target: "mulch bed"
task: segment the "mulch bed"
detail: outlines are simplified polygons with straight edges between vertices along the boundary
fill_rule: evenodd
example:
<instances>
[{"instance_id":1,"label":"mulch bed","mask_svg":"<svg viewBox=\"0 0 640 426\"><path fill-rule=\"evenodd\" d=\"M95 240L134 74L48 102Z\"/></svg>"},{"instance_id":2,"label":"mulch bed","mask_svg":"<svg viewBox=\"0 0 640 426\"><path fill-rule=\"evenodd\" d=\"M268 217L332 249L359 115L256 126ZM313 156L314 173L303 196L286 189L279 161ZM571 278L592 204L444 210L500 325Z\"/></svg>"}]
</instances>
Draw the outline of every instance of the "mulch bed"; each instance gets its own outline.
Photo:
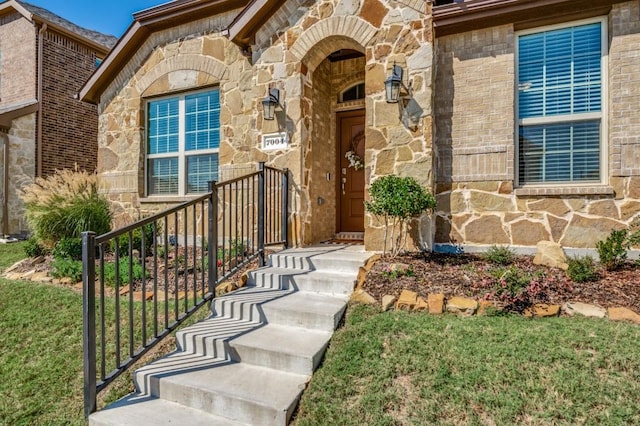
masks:
<instances>
[{"instance_id":1,"label":"mulch bed","mask_svg":"<svg viewBox=\"0 0 640 426\"><path fill-rule=\"evenodd\" d=\"M431 293L443 293L445 297L462 296L478 299L492 299L491 293L495 290L496 278L490 272L497 267L474 254L460 254L456 255L435 253L417 254L404 254L393 258L383 258L375 263L366 278L363 288L379 302L384 295L398 296L403 289L411 290L424 297ZM599 280L592 282L574 283L563 270L533 264L533 256L517 256L513 265L534 276L539 276L544 290L530 302L535 303L562 304L566 302L581 302L608 307L626 307L640 313L640 267L631 261L615 272L599 269ZM413 270L413 275L392 278L383 271L395 263L410 265Z\"/></svg>"}]
</instances>

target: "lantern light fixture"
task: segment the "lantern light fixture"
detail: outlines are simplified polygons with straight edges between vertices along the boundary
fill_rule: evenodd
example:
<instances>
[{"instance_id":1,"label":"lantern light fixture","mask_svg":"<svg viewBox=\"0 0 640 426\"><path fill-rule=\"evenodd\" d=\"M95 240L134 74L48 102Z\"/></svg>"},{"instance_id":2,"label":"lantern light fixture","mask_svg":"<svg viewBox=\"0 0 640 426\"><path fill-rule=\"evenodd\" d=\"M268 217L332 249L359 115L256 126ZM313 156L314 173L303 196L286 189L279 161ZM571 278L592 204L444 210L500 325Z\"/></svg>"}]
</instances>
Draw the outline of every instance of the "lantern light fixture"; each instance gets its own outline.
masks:
<instances>
[{"instance_id":1,"label":"lantern light fixture","mask_svg":"<svg viewBox=\"0 0 640 426\"><path fill-rule=\"evenodd\" d=\"M275 88L270 88L266 97L262 100L263 110L263 116L265 120L273 120L275 116L275 109L277 105L280 105L280 98L279 89Z\"/></svg>"},{"instance_id":2,"label":"lantern light fixture","mask_svg":"<svg viewBox=\"0 0 640 426\"><path fill-rule=\"evenodd\" d=\"M403 80L403 75L404 71L402 67L394 63L391 74L385 81L386 103L398 103L400 96L400 89L403 88L411 95L412 91L411 82L408 87L404 85Z\"/></svg>"}]
</instances>

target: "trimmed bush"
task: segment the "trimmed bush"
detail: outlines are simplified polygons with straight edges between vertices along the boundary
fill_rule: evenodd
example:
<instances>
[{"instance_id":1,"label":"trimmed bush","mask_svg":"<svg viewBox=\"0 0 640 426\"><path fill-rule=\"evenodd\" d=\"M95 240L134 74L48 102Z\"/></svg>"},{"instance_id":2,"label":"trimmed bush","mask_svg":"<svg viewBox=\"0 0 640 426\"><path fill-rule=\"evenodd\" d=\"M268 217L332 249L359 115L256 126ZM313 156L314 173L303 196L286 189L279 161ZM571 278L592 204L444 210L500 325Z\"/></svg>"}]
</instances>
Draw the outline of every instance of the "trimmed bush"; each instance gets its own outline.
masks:
<instances>
[{"instance_id":1,"label":"trimmed bush","mask_svg":"<svg viewBox=\"0 0 640 426\"><path fill-rule=\"evenodd\" d=\"M494 264L504 266L509 265L514 262L515 253L510 248L506 246L501 246L493 245L484 253L483 257L488 261Z\"/></svg>"},{"instance_id":2,"label":"trimmed bush","mask_svg":"<svg viewBox=\"0 0 640 426\"><path fill-rule=\"evenodd\" d=\"M132 250L138 250L141 254L148 255L151 253L151 248L153 245L153 223L149 223L141 227L133 229L130 233L126 233L118 237L118 246L120 254L127 254L129 249L129 240L131 239ZM111 241L111 250L115 252L116 241L115 239ZM144 232L144 240L145 246L143 251L142 249L142 238Z\"/></svg>"},{"instance_id":3,"label":"trimmed bush","mask_svg":"<svg viewBox=\"0 0 640 426\"><path fill-rule=\"evenodd\" d=\"M129 257L125 256L119 259L118 267L119 277L119 286L130 284L129 261ZM115 262L109 262L104 264L104 276L105 284L111 287L116 287L116 266ZM132 270L133 282L138 281L143 279L143 267L135 256L132 260Z\"/></svg>"},{"instance_id":4,"label":"trimmed bush","mask_svg":"<svg viewBox=\"0 0 640 426\"><path fill-rule=\"evenodd\" d=\"M598 280L598 275L594 259L589 255L581 257L581 256L567 258L568 265L567 274L571 280L577 283L589 282Z\"/></svg>"},{"instance_id":5,"label":"trimmed bush","mask_svg":"<svg viewBox=\"0 0 640 426\"><path fill-rule=\"evenodd\" d=\"M597 242L596 247L599 255L600 263L609 271L615 270L623 265L627 258L627 251L630 246L628 238L628 232L625 228L621 230L612 230L609 236L604 240Z\"/></svg>"},{"instance_id":6,"label":"trimmed bush","mask_svg":"<svg viewBox=\"0 0 640 426\"><path fill-rule=\"evenodd\" d=\"M25 241L24 251L27 256L31 258L35 258L40 256L44 256L48 254L48 250L40 244L36 238L32 237Z\"/></svg>"},{"instance_id":7,"label":"trimmed bush","mask_svg":"<svg viewBox=\"0 0 640 426\"><path fill-rule=\"evenodd\" d=\"M83 267L81 261L68 258L54 257L51 266L51 275L56 278L62 278L66 277L71 279L74 282L78 282L82 280L82 275Z\"/></svg>"},{"instance_id":8,"label":"trimmed bush","mask_svg":"<svg viewBox=\"0 0 640 426\"><path fill-rule=\"evenodd\" d=\"M391 255L395 256L404 248L408 232L406 228L408 220L419 216L426 211L432 210L436 205L435 199L431 193L423 187L412 177L401 177L394 175L388 175L375 180L369 189L370 201L365 201L365 207L367 211L383 219L385 228L383 254L386 254L388 234L389 227L391 227ZM398 227L397 237L395 234Z\"/></svg>"}]
</instances>

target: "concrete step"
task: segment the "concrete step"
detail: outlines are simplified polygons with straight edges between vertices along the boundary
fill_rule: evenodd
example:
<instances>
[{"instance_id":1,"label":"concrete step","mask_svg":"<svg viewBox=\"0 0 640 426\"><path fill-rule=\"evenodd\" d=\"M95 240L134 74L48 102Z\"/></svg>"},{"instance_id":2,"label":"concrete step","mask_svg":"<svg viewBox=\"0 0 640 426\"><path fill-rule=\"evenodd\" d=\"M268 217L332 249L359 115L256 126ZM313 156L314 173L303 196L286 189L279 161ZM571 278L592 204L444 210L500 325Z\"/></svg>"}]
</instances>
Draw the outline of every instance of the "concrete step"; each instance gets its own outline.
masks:
<instances>
[{"instance_id":1,"label":"concrete step","mask_svg":"<svg viewBox=\"0 0 640 426\"><path fill-rule=\"evenodd\" d=\"M177 352L139 369L135 374L135 379L139 392L177 403L238 422L254 425L286 425L310 376L284 372L245 363L237 363L233 361Z\"/></svg>"},{"instance_id":2,"label":"concrete step","mask_svg":"<svg viewBox=\"0 0 640 426\"><path fill-rule=\"evenodd\" d=\"M232 359L250 364L302 375L311 375L320 362L327 346L332 333L324 331L316 331L297 327L293 327L271 324L267 324L262 327L255 329L250 333L239 336L229 342Z\"/></svg>"},{"instance_id":3,"label":"concrete step","mask_svg":"<svg viewBox=\"0 0 640 426\"><path fill-rule=\"evenodd\" d=\"M300 270L321 270L337 272L357 273L359 267L363 265L370 255L370 253L364 252L362 246L353 246L347 247L339 245L324 245L298 249L284 250L269 256L269 263L272 267Z\"/></svg>"},{"instance_id":4,"label":"concrete step","mask_svg":"<svg viewBox=\"0 0 640 426\"><path fill-rule=\"evenodd\" d=\"M88 422L89 426L138 426L142 425L173 426L189 425L194 426L249 426L249 424L234 421L230 419L217 416L176 403L144 395L130 395L110 405L105 409L91 415Z\"/></svg>"},{"instance_id":5,"label":"concrete step","mask_svg":"<svg viewBox=\"0 0 640 426\"><path fill-rule=\"evenodd\" d=\"M245 321L234 318L226 317L211 317L181 330L176 333L176 345L178 349L187 353L202 355L224 359L230 359L229 348L229 341L241 335L248 333L264 325L259 321Z\"/></svg>"},{"instance_id":6,"label":"concrete step","mask_svg":"<svg viewBox=\"0 0 640 426\"><path fill-rule=\"evenodd\" d=\"M284 289L264 287L257 287L250 284L247 286L226 294L213 300L211 307L212 314L216 316L236 318L240 320L251 321L264 321L260 306L268 302L280 299L292 293L294 289Z\"/></svg>"},{"instance_id":7,"label":"concrete step","mask_svg":"<svg viewBox=\"0 0 640 426\"><path fill-rule=\"evenodd\" d=\"M342 297L346 300L353 290L358 273L331 272L321 271L304 271L296 272L286 268L266 267L249 272L248 277L248 282L251 286L279 289L290 289L305 292L313 292Z\"/></svg>"},{"instance_id":8,"label":"concrete step","mask_svg":"<svg viewBox=\"0 0 640 426\"><path fill-rule=\"evenodd\" d=\"M333 332L337 327L345 311L348 302L341 297L337 297L321 294L306 292L296 292L281 298L275 299L260 306L268 323L273 324L306 328L322 331Z\"/></svg>"}]
</instances>

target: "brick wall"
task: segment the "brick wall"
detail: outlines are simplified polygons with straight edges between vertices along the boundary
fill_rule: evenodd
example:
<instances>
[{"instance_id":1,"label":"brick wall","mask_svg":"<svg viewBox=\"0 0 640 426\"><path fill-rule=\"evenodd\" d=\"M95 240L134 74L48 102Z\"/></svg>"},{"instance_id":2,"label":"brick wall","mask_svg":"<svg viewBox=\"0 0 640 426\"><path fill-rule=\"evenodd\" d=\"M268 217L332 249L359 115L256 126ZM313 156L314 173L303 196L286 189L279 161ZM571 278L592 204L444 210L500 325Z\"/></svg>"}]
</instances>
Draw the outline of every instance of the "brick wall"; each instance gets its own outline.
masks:
<instances>
[{"instance_id":1,"label":"brick wall","mask_svg":"<svg viewBox=\"0 0 640 426\"><path fill-rule=\"evenodd\" d=\"M512 26L508 25L438 38L436 42L436 55L435 108L438 181L463 181L512 180L514 175L513 163L514 119L514 34Z\"/></svg>"},{"instance_id":2,"label":"brick wall","mask_svg":"<svg viewBox=\"0 0 640 426\"><path fill-rule=\"evenodd\" d=\"M0 108L36 98L36 32L32 24L20 15L16 13L0 18Z\"/></svg>"},{"instance_id":3,"label":"brick wall","mask_svg":"<svg viewBox=\"0 0 640 426\"><path fill-rule=\"evenodd\" d=\"M97 107L74 99L74 97L95 69L95 52L68 39L54 32L49 31L44 38L43 55L43 97L42 150L42 176L51 175L56 169L71 168L77 164L80 169L94 171L96 167L97 147Z\"/></svg>"}]
</instances>

